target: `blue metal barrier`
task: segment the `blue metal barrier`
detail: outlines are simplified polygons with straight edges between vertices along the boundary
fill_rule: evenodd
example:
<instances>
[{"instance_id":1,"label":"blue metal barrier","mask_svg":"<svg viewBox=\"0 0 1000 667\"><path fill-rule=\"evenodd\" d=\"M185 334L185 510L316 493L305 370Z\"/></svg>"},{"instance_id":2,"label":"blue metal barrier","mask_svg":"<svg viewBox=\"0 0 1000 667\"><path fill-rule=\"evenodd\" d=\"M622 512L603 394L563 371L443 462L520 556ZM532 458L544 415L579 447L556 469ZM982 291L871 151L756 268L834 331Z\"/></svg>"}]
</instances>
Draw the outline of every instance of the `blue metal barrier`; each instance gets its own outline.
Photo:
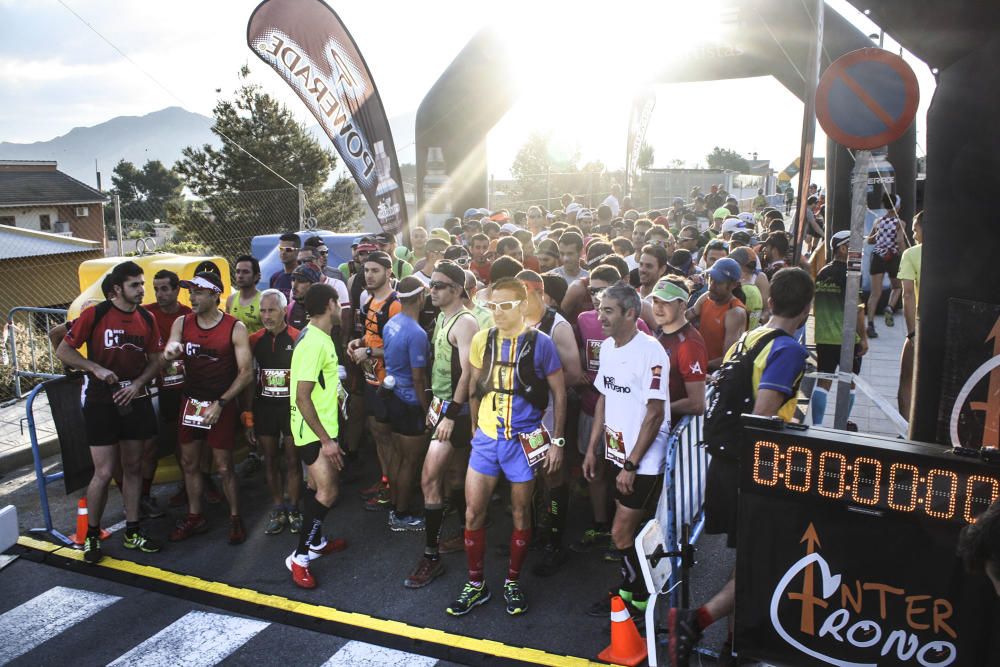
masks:
<instances>
[{"instance_id":1,"label":"blue metal barrier","mask_svg":"<svg viewBox=\"0 0 1000 667\"><path fill-rule=\"evenodd\" d=\"M47 485L63 479L64 475L62 471L50 474L45 474L42 464L42 457L39 446L33 411L33 404L36 397L45 387L44 383L33 388L28 396L25 408L39 497L45 524L44 528L30 528L29 533L45 533L68 545L73 544L70 539L54 528L49 507Z\"/></svg>"}]
</instances>

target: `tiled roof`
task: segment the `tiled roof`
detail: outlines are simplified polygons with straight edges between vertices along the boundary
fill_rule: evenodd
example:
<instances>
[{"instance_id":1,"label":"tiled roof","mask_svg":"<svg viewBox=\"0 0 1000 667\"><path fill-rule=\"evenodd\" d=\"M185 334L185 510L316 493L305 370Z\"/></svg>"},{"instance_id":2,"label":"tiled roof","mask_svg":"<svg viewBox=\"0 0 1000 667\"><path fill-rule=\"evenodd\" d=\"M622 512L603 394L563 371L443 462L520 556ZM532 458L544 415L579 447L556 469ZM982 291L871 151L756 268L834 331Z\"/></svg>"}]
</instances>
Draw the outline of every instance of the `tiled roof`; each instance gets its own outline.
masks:
<instances>
[{"instance_id":1,"label":"tiled roof","mask_svg":"<svg viewBox=\"0 0 1000 667\"><path fill-rule=\"evenodd\" d=\"M101 244L95 241L64 236L56 234L0 225L0 261L11 259L101 250Z\"/></svg>"},{"instance_id":2,"label":"tiled roof","mask_svg":"<svg viewBox=\"0 0 1000 667\"><path fill-rule=\"evenodd\" d=\"M0 171L0 206L77 204L106 202L107 198L103 193L59 171Z\"/></svg>"}]
</instances>

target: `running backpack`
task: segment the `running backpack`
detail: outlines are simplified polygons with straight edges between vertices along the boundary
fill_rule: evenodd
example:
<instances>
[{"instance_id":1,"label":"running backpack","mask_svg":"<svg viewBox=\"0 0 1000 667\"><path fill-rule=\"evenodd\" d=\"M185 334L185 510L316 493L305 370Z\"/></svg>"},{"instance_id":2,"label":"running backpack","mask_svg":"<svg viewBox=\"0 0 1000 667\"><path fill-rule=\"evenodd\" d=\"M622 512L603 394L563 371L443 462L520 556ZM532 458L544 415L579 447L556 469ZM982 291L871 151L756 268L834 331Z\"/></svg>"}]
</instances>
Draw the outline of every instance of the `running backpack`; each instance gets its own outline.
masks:
<instances>
[{"instance_id":1,"label":"running backpack","mask_svg":"<svg viewBox=\"0 0 1000 667\"><path fill-rule=\"evenodd\" d=\"M497 361L498 330L494 327L489 331L484 352L483 369L477 386L478 397L482 400L490 391L512 396L519 395L536 408L543 411L548 407L549 389L547 378L537 376L534 366L534 352L539 331L533 328L527 329L522 336L523 341L512 357L514 362ZM494 364L507 368L515 374L514 390L497 387L494 381Z\"/></svg>"},{"instance_id":2,"label":"running backpack","mask_svg":"<svg viewBox=\"0 0 1000 667\"><path fill-rule=\"evenodd\" d=\"M772 329L762 335L750 349L746 347L746 333L736 344L736 348L730 358L722 364L713 383L714 390L706 407L703 429L703 441L711 455L738 461L743 432L741 414L754 412L753 377L754 363L766 346L780 336L789 334L779 329Z\"/></svg>"}]
</instances>

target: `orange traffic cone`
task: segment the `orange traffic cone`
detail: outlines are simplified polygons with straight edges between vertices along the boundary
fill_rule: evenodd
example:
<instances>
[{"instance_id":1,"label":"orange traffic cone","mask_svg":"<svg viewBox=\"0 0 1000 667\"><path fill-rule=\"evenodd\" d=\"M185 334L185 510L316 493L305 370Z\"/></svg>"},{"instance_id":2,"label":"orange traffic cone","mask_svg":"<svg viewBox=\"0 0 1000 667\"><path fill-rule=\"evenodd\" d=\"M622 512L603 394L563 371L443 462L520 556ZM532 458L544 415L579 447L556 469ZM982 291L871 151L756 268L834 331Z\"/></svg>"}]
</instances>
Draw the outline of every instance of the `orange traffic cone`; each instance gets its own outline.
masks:
<instances>
[{"instance_id":1,"label":"orange traffic cone","mask_svg":"<svg viewBox=\"0 0 1000 667\"><path fill-rule=\"evenodd\" d=\"M613 596L611 602L611 643L607 648L599 653L598 659L604 662L626 665L630 667L635 667L645 660L648 656L646 643L638 631L621 597Z\"/></svg>"},{"instance_id":2,"label":"orange traffic cone","mask_svg":"<svg viewBox=\"0 0 1000 667\"><path fill-rule=\"evenodd\" d=\"M77 526L76 533L71 539L74 544L79 546L83 544L86 538L88 530L88 514L87 501L85 495L79 499L77 514ZM109 531L102 529L100 537L103 541L112 535Z\"/></svg>"}]
</instances>

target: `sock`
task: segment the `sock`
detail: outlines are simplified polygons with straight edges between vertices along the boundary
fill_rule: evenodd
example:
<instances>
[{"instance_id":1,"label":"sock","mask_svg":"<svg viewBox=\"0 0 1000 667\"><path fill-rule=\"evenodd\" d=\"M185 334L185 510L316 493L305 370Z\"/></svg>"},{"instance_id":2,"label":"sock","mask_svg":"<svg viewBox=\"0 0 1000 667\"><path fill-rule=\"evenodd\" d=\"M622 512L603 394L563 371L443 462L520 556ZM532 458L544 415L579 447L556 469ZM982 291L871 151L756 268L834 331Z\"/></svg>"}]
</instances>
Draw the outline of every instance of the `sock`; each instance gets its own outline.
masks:
<instances>
[{"instance_id":1,"label":"sock","mask_svg":"<svg viewBox=\"0 0 1000 667\"><path fill-rule=\"evenodd\" d=\"M473 530L465 529L464 534L465 546L470 582L477 586L482 584L484 577L485 529Z\"/></svg>"},{"instance_id":2,"label":"sock","mask_svg":"<svg viewBox=\"0 0 1000 667\"><path fill-rule=\"evenodd\" d=\"M510 541L510 557L507 578L508 581L517 581L529 548L531 533L531 529L513 529Z\"/></svg>"},{"instance_id":3,"label":"sock","mask_svg":"<svg viewBox=\"0 0 1000 667\"><path fill-rule=\"evenodd\" d=\"M828 395L828 390L822 388L818 386L814 388L811 401L812 425L822 425L826 410Z\"/></svg>"},{"instance_id":4,"label":"sock","mask_svg":"<svg viewBox=\"0 0 1000 667\"><path fill-rule=\"evenodd\" d=\"M88 524L87 537L100 537L101 531L99 526L94 526Z\"/></svg>"},{"instance_id":5,"label":"sock","mask_svg":"<svg viewBox=\"0 0 1000 667\"><path fill-rule=\"evenodd\" d=\"M299 534L299 544L294 555L308 555L309 545L316 546L322 541L322 524L329 509L317 500L314 494L306 500L303 523L303 528Z\"/></svg>"},{"instance_id":6,"label":"sock","mask_svg":"<svg viewBox=\"0 0 1000 667\"><path fill-rule=\"evenodd\" d=\"M457 513L463 523L466 509L465 495L464 488L460 488L456 489L452 489L449 495L449 504L453 511Z\"/></svg>"},{"instance_id":7,"label":"sock","mask_svg":"<svg viewBox=\"0 0 1000 667\"><path fill-rule=\"evenodd\" d=\"M639 556L636 552L633 545L623 550L623 556L621 568L622 582L620 589L630 594L631 600L634 604L635 600L644 601L649 598L644 583L640 578L641 574L639 563Z\"/></svg>"},{"instance_id":8,"label":"sock","mask_svg":"<svg viewBox=\"0 0 1000 667\"><path fill-rule=\"evenodd\" d=\"M151 478L147 479L143 477L142 484L142 490L141 494L144 498L150 496L153 479Z\"/></svg>"},{"instance_id":9,"label":"sock","mask_svg":"<svg viewBox=\"0 0 1000 667\"><path fill-rule=\"evenodd\" d=\"M696 622L699 629L703 631L712 624L715 620L705 606L699 607L696 612Z\"/></svg>"},{"instance_id":10,"label":"sock","mask_svg":"<svg viewBox=\"0 0 1000 667\"><path fill-rule=\"evenodd\" d=\"M440 533L443 520L443 506L440 502L436 504L425 505L424 515L425 517L425 555L433 560L439 558L439 545Z\"/></svg>"},{"instance_id":11,"label":"sock","mask_svg":"<svg viewBox=\"0 0 1000 667\"><path fill-rule=\"evenodd\" d=\"M139 529L140 522L136 521L134 522L130 521L126 521L126 533L131 534L135 532Z\"/></svg>"},{"instance_id":12,"label":"sock","mask_svg":"<svg viewBox=\"0 0 1000 667\"><path fill-rule=\"evenodd\" d=\"M856 397L856 393L853 389L850 393L849 402L848 415L849 417L853 409Z\"/></svg>"},{"instance_id":13,"label":"sock","mask_svg":"<svg viewBox=\"0 0 1000 667\"><path fill-rule=\"evenodd\" d=\"M558 549L562 547L562 540L566 525L567 519L569 496L569 488L567 484L562 484L550 490L550 502L549 506L550 522L550 543L553 548Z\"/></svg>"}]
</instances>

